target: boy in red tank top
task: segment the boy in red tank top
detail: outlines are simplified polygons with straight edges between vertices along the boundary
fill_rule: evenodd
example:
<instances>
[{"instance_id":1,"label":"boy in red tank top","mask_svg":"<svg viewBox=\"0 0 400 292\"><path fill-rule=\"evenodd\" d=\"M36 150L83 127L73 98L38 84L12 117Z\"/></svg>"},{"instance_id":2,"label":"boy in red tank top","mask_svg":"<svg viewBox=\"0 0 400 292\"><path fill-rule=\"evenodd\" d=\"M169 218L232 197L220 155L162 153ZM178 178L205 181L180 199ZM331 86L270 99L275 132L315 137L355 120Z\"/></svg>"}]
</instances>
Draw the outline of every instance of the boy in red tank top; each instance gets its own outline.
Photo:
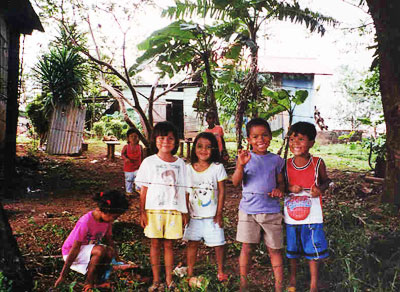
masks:
<instances>
[{"instance_id":1,"label":"boy in red tank top","mask_svg":"<svg viewBox=\"0 0 400 292\"><path fill-rule=\"evenodd\" d=\"M285 198L284 209L284 214L286 226L287 240L287 254L290 264L290 283L288 289L289 292L296 292L296 270L297 258L303 256L309 260L310 276L311 274L310 291L313 292L318 291L318 268L319 260L328 257L328 247L323 228L322 203L321 198L324 192L329 186L330 180L327 175L325 164L321 158L314 157L308 152L315 142L316 130L313 124L306 122L298 122L291 126L288 133L289 139L289 147L294 156L286 161L286 168L285 172L289 195Z\"/></svg>"},{"instance_id":2,"label":"boy in red tank top","mask_svg":"<svg viewBox=\"0 0 400 292\"><path fill-rule=\"evenodd\" d=\"M126 194L128 196L133 195L134 190L134 183L137 172L140 166L141 162L143 158L142 149L141 145L139 145L139 136L133 128L130 128L127 132L127 138L128 144L124 146L122 150L121 155L124 161L124 169Z\"/></svg>"}]
</instances>

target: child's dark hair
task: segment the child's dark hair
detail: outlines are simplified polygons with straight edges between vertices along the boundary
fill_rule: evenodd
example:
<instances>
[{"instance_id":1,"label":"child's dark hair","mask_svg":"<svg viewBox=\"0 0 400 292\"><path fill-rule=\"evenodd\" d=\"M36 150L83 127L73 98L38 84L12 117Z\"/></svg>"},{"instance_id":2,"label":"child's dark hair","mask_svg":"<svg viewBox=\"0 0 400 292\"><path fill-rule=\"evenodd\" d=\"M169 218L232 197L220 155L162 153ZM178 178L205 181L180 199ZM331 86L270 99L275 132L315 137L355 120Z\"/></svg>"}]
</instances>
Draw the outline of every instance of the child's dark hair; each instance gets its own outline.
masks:
<instances>
[{"instance_id":1,"label":"child's dark hair","mask_svg":"<svg viewBox=\"0 0 400 292\"><path fill-rule=\"evenodd\" d=\"M105 213L112 214L122 214L127 211L129 207L129 203L125 195L120 192L117 190L109 190L109 191L97 193L93 198L93 199L97 204L100 211Z\"/></svg>"},{"instance_id":2,"label":"child's dark hair","mask_svg":"<svg viewBox=\"0 0 400 292\"><path fill-rule=\"evenodd\" d=\"M215 162L220 162L220 154L218 146L218 142L214 134L209 132L202 132L197 135L194 141L193 146L191 153L191 164L198 162L198 158L196 154L196 146L200 138L208 139L211 143L212 151L211 149L211 154L208 162L210 163Z\"/></svg>"},{"instance_id":3,"label":"child's dark hair","mask_svg":"<svg viewBox=\"0 0 400 292\"><path fill-rule=\"evenodd\" d=\"M137 130L133 128L129 128L126 134L127 140L132 133L133 135L133 133L138 135L138 131Z\"/></svg>"},{"instance_id":4,"label":"child's dark hair","mask_svg":"<svg viewBox=\"0 0 400 292\"><path fill-rule=\"evenodd\" d=\"M152 136L151 139L151 149L154 154L158 153L158 150L156 146L156 138L159 136L167 136L169 132L172 132L175 139L175 146L173 150L170 152L175 155L179 147L179 140L178 133L176 128L171 122L165 121L164 122L160 122L156 124L153 130Z\"/></svg>"},{"instance_id":5,"label":"child's dark hair","mask_svg":"<svg viewBox=\"0 0 400 292\"><path fill-rule=\"evenodd\" d=\"M213 111L208 111L205 116L206 119L212 116L212 117L216 118L217 116L217 114Z\"/></svg>"},{"instance_id":6,"label":"child's dark hair","mask_svg":"<svg viewBox=\"0 0 400 292\"><path fill-rule=\"evenodd\" d=\"M264 126L267 130L270 136L272 136L272 132L269 124L265 119L259 118L252 118L246 125L246 129L247 137L249 137L251 128L255 126Z\"/></svg>"},{"instance_id":7,"label":"child's dark hair","mask_svg":"<svg viewBox=\"0 0 400 292\"><path fill-rule=\"evenodd\" d=\"M296 136L299 134L301 134L307 136L310 141L314 141L317 134L316 129L314 124L307 122L301 121L303 122L298 122L292 125L289 130L287 135L290 136L293 134Z\"/></svg>"}]
</instances>

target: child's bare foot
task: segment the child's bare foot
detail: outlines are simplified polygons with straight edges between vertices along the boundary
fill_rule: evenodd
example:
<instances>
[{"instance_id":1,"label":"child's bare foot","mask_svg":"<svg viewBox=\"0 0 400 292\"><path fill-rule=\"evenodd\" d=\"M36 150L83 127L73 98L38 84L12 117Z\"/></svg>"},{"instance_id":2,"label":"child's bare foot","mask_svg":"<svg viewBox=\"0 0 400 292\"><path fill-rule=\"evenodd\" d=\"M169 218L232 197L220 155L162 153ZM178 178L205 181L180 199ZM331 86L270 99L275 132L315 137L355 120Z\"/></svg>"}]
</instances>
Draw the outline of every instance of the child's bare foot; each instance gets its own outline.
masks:
<instances>
[{"instance_id":1,"label":"child's bare foot","mask_svg":"<svg viewBox=\"0 0 400 292\"><path fill-rule=\"evenodd\" d=\"M82 290L82 292L92 292L94 288L95 287L91 284L85 284Z\"/></svg>"}]
</instances>

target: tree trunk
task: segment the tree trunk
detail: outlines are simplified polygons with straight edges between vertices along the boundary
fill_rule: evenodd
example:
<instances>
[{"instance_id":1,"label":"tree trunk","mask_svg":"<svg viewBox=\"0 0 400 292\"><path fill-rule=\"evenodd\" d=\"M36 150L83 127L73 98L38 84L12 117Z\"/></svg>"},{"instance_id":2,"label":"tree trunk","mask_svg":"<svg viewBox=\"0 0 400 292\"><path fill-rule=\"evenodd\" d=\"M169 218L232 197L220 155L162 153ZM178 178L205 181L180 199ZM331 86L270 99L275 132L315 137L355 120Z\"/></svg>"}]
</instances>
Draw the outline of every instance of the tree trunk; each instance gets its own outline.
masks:
<instances>
[{"instance_id":1,"label":"tree trunk","mask_svg":"<svg viewBox=\"0 0 400 292\"><path fill-rule=\"evenodd\" d=\"M32 281L32 277L25 268L23 259L21 255L16 241L14 237L6 215L2 205L0 202L0 271L6 276L8 280L12 280L12 291L31 291L33 287Z\"/></svg>"},{"instance_id":2,"label":"tree trunk","mask_svg":"<svg viewBox=\"0 0 400 292\"><path fill-rule=\"evenodd\" d=\"M18 97L19 53L19 32L12 30L10 26L10 35L8 61L7 103L6 112L6 132L4 156L4 169L5 181L4 192L5 196L10 196L11 192L10 187L15 177L16 136L18 116ZM25 268L23 259L21 255L16 241L13 235L6 215L0 202L0 271L4 273L8 280L12 280L12 291L31 291L33 286L31 277Z\"/></svg>"},{"instance_id":3,"label":"tree trunk","mask_svg":"<svg viewBox=\"0 0 400 292\"><path fill-rule=\"evenodd\" d=\"M250 71L245 80L243 89L239 96L239 101L237 110L235 118L236 128L237 147L238 149L242 148L242 143L243 135L242 131L243 119L245 112L246 112L249 100L256 100L259 91L257 87L258 67L258 48L251 51L251 65Z\"/></svg>"},{"instance_id":4,"label":"tree trunk","mask_svg":"<svg viewBox=\"0 0 400 292\"><path fill-rule=\"evenodd\" d=\"M367 0L368 6L375 25L378 44L378 52L380 71L380 87L386 127L387 137L386 143L387 153L387 161L385 179L385 189L382 201L400 205L400 72L399 68L400 60L400 31L398 23L398 13L400 10L400 1L396 0Z\"/></svg>"},{"instance_id":5,"label":"tree trunk","mask_svg":"<svg viewBox=\"0 0 400 292\"><path fill-rule=\"evenodd\" d=\"M216 115L216 124L220 126L220 124L217 105L215 96L214 87L214 82L213 78L211 74L211 69L209 59L210 54L208 53L203 56L203 60L205 65L205 69L207 78L207 90L206 99L208 96L210 104L210 108Z\"/></svg>"}]
</instances>

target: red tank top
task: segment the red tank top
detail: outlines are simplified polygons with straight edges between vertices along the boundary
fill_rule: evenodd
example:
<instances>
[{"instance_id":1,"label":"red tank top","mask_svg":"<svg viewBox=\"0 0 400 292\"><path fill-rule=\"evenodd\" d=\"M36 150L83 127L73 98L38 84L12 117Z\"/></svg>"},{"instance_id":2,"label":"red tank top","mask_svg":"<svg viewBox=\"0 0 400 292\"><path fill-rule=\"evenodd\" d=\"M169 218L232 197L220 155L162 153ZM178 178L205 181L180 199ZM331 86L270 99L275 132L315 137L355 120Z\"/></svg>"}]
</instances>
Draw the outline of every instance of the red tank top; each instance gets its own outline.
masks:
<instances>
[{"instance_id":1,"label":"red tank top","mask_svg":"<svg viewBox=\"0 0 400 292\"><path fill-rule=\"evenodd\" d=\"M135 145L128 144L127 146L126 144L126 156L133 161L124 161L124 172L133 172L139 169L139 167L141 163L141 148L139 144Z\"/></svg>"},{"instance_id":2,"label":"red tank top","mask_svg":"<svg viewBox=\"0 0 400 292\"><path fill-rule=\"evenodd\" d=\"M289 185L298 185L303 187L303 191L298 194L291 193L289 196L285 197L284 208L285 223L290 224L306 224L321 223L323 222L322 209L322 201L321 197L313 198L310 194L310 190L313 185L318 186L318 172L321 161L321 158L315 157L311 157L307 163L307 164L301 167L296 166L292 158L288 159L286 163L286 170L285 174Z\"/></svg>"}]
</instances>

